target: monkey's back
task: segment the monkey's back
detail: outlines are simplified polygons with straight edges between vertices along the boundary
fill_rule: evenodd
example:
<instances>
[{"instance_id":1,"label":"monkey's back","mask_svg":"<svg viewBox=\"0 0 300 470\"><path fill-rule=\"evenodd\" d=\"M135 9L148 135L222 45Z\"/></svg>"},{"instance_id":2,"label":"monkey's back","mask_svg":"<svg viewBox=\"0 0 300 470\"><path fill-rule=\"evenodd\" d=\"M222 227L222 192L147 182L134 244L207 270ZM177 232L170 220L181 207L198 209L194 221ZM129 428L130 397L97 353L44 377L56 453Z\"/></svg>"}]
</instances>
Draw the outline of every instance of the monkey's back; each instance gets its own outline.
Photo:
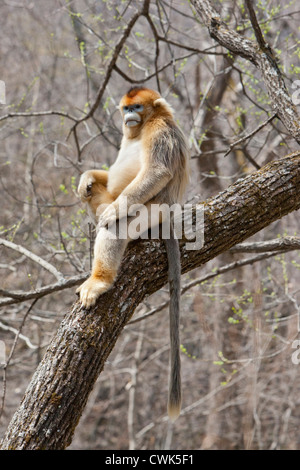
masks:
<instances>
[{"instance_id":1,"label":"monkey's back","mask_svg":"<svg viewBox=\"0 0 300 470\"><path fill-rule=\"evenodd\" d=\"M159 194L159 198L162 202L170 204L183 202L183 197L190 179L190 169L189 164L190 158L188 146L186 139L183 133L173 120L164 120L164 124L152 139L151 150L153 162L159 164L163 163L170 171L172 175L172 178L166 186Z\"/></svg>"}]
</instances>

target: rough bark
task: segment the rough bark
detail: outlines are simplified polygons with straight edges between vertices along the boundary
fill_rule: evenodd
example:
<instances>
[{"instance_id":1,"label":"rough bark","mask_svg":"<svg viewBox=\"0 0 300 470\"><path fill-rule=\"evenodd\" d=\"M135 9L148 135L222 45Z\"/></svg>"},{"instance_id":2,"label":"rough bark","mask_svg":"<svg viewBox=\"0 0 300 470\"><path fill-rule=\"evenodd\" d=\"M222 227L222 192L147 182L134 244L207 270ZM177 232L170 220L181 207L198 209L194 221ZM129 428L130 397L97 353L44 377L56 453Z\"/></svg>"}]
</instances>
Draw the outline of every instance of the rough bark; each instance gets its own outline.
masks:
<instances>
[{"instance_id":1,"label":"rough bark","mask_svg":"<svg viewBox=\"0 0 300 470\"><path fill-rule=\"evenodd\" d=\"M82 310L77 301L63 319L31 381L20 405L12 419L2 443L2 450L9 449L65 449L71 442L73 433L95 382L124 327L131 317L135 309L145 297L161 288L167 281L167 259L162 241L140 241L130 244L125 257L118 278L113 289L100 297L95 308L89 311ZM221 193L205 202L205 243L202 249L197 251L186 251L185 240L181 240L182 271L187 272L203 264L254 234L274 221L295 210L300 208L300 151L280 160L269 164L262 169L240 180Z\"/></svg>"}]
</instances>

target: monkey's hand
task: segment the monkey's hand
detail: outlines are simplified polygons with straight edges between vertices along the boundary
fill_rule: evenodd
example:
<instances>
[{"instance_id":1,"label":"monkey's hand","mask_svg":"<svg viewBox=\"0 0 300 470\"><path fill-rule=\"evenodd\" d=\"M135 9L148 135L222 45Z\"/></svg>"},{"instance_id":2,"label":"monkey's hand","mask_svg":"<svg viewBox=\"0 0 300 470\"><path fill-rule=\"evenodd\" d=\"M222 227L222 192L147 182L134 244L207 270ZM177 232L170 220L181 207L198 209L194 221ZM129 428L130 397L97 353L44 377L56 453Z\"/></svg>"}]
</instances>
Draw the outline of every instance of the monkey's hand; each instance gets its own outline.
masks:
<instances>
[{"instance_id":1,"label":"monkey's hand","mask_svg":"<svg viewBox=\"0 0 300 470\"><path fill-rule=\"evenodd\" d=\"M98 229L102 227L108 228L114 224L118 220L129 215L129 205L128 205L130 201L128 197L122 194L111 203L108 206L100 215L98 222Z\"/></svg>"},{"instance_id":2,"label":"monkey's hand","mask_svg":"<svg viewBox=\"0 0 300 470\"><path fill-rule=\"evenodd\" d=\"M100 216L98 221L98 225L97 227L98 229L103 227L108 228L114 224L119 217L118 210L118 209L114 203L113 203L108 205L108 206L103 212Z\"/></svg>"},{"instance_id":3,"label":"monkey's hand","mask_svg":"<svg viewBox=\"0 0 300 470\"><path fill-rule=\"evenodd\" d=\"M79 182L78 189L77 191L82 202L86 202L90 200L92 196L92 186L94 182L95 184L95 178L92 173L93 172L87 171L86 172L82 174Z\"/></svg>"},{"instance_id":4,"label":"monkey's hand","mask_svg":"<svg viewBox=\"0 0 300 470\"><path fill-rule=\"evenodd\" d=\"M82 285L77 288L76 293L79 295L81 304L83 307L88 308L92 307L96 302L97 298L111 287L111 282L104 282L92 276L86 280Z\"/></svg>"}]
</instances>

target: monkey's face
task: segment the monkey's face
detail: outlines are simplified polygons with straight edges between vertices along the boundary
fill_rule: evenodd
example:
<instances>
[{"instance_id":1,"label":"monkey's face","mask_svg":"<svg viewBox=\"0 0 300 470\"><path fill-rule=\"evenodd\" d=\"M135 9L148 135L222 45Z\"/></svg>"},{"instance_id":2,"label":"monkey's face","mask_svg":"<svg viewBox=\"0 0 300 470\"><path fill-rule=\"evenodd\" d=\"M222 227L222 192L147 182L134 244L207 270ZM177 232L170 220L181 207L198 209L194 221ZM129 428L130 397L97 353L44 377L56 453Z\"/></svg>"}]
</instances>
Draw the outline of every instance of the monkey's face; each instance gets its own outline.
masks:
<instances>
[{"instance_id":1,"label":"monkey's face","mask_svg":"<svg viewBox=\"0 0 300 470\"><path fill-rule=\"evenodd\" d=\"M123 120L123 130L126 136L130 138L137 137L142 129L143 125L152 117L155 112L155 100L159 100L160 96L158 92L141 87L134 87L125 95L123 97L120 102L119 108L121 112Z\"/></svg>"},{"instance_id":2,"label":"monkey's face","mask_svg":"<svg viewBox=\"0 0 300 470\"><path fill-rule=\"evenodd\" d=\"M123 119L125 126L129 127L133 127L141 125L143 121L143 114L144 106L141 104L136 103L138 104L124 105L122 109Z\"/></svg>"}]
</instances>

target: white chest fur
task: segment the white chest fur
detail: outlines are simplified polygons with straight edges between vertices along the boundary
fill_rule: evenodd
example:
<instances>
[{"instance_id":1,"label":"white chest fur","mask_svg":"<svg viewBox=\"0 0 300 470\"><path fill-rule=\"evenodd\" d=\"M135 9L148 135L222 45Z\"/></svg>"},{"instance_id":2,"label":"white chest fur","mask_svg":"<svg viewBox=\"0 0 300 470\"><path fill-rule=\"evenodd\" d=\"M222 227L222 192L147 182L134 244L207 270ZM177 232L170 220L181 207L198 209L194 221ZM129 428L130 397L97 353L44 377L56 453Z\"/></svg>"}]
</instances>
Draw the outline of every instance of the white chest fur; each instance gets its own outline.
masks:
<instances>
[{"instance_id":1,"label":"white chest fur","mask_svg":"<svg viewBox=\"0 0 300 470\"><path fill-rule=\"evenodd\" d=\"M113 165L109 168L108 187L108 191L112 193L122 191L135 177L141 169L142 159L142 148L140 139L134 139L129 141L127 140L125 144L122 144L117 158Z\"/></svg>"}]
</instances>

